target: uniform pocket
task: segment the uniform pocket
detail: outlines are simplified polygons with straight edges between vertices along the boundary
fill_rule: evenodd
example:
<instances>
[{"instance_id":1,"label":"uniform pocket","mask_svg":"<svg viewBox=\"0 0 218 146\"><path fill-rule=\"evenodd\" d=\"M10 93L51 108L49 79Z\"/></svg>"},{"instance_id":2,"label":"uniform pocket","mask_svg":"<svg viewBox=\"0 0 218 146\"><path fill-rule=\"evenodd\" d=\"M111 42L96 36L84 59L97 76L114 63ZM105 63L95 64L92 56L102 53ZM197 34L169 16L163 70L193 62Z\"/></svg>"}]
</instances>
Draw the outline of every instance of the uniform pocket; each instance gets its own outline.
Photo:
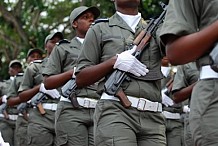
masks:
<instances>
[{"instance_id":1,"label":"uniform pocket","mask_svg":"<svg viewBox=\"0 0 218 146\"><path fill-rule=\"evenodd\" d=\"M57 144L58 146L62 146L66 145L68 141L68 137L67 134L65 134L57 136Z\"/></svg>"}]
</instances>

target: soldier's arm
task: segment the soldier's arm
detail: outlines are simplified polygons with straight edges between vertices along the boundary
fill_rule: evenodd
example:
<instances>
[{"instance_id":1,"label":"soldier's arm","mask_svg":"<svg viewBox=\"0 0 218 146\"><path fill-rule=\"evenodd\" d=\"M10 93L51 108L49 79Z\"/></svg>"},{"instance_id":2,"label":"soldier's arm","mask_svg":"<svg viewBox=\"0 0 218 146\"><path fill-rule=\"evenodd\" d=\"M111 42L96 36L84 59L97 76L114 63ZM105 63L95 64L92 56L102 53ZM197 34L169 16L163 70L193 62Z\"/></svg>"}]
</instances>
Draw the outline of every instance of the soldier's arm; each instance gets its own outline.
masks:
<instances>
[{"instance_id":1,"label":"soldier's arm","mask_svg":"<svg viewBox=\"0 0 218 146\"><path fill-rule=\"evenodd\" d=\"M23 91L19 93L19 97L22 102L26 102L32 98L33 96L39 92L40 85L38 85L30 89L26 90Z\"/></svg>"},{"instance_id":2,"label":"soldier's arm","mask_svg":"<svg viewBox=\"0 0 218 146\"><path fill-rule=\"evenodd\" d=\"M45 88L48 89L55 89L64 85L67 81L71 79L74 71L72 70L74 69L70 70L60 74L48 76L46 76L48 75L44 76L44 80Z\"/></svg>"},{"instance_id":3,"label":"soldier's arm","mask_svg":"<svg viewBox=\"0 0 218 146\"><path fill-rule=\"evenodd\" d=\"M79 88L94 84L94 83L98 81L113 71L113 67L116 61L116 57L112 57L112 58L105 61L99 64L93 66L87 67L81 70L76 76L76 83Z\"/></svg>"},{"instance_id":4,"label":"soldier's arm","mask_svg":"<svg viewBox=\"0 0 218 146\"><path fill-rule=\"evenodd\" d=\"M175 103L179 103L183 101L184 101L190 97L191 97L193 87L194 87L196 83L193 83L193 84L185 88L183 88L180 90L175 90L173 93L173 100Z\"/></svg>"},{"instance_id":5,"label":"soldier's arm","mask_svg":"<svg viewBox=\"0 0 218 146\"><path fill-rule=\"evenodd\" d=\"M22 100L18 97L10 97L7 101L7 105L12 106L18 105L18 104L22 103Z\"/></svg>"},{"instance_id":6,"label":"soldier's arm","mask_svg":"<svg viewBox=\"0 0 218 146\"><path fill-rule=\"evenodd\" d=\"M206 28L198 32L184 36L180 37L172 35L164 35L162 38L163 41L166 45L166 54L172 65L175 65L184 64L195 60L201 56L211 48L218 39L218 21L215 22Z\"/></svg>"}]
</instances>

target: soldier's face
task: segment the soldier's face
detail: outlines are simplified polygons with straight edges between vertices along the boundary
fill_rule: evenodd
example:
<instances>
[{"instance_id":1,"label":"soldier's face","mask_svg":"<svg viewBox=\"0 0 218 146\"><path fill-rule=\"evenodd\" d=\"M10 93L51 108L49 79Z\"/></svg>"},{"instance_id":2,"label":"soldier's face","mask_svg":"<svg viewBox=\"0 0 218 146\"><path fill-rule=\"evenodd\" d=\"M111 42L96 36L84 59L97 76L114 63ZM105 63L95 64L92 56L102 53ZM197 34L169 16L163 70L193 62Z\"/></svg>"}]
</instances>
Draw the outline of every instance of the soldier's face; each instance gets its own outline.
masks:
<instances>
[{"instance_id":1,"label":"soldier's face","mask_svg":"<svg viewBox=\"0 0 218 146\"><path fill-rule=\"evenodd\" d=\"M118 7L127 8L138 7L140 3L140 0L114 0L116 6Z\"/></svg>"},{"instance_id":2,"label":"soldier's face","mask_svg":"<svg viewBox=\"0 0 218 146\"><path fill-rule=\"evenodd\" d=\"M35 60L39 60L42 59L41 53L40 55L38 52L34 52L30 54L27 59L27 63L29 63Z\"/></svg>"},{"instance_id":3,"label":"soldier's face","mask_svg":"<svg viewBox=\"0 0 218 146\"><path fill-rule=\"evenodd\" d=\"M57 43L62 39L58 36L54 36L50 41L49 39L45 46L45 48L48 54L50 55L50 53L51 53L53 49L56 44Z\"/></svg>"},{"instance_id":4,"label":"soldier's face","mask_svg":"<svg viewBox=\"0 0 218 146\"><path fill-rule=\"evenodd\" d=\"M92 13L88 11L87 12L81 15L81 17L80 15L78 19L74 21L74 26L77 31L82 34L86 34L86 33L90 26L94 21L94 17L93 13Z\"/></svg>"}]
</instances>

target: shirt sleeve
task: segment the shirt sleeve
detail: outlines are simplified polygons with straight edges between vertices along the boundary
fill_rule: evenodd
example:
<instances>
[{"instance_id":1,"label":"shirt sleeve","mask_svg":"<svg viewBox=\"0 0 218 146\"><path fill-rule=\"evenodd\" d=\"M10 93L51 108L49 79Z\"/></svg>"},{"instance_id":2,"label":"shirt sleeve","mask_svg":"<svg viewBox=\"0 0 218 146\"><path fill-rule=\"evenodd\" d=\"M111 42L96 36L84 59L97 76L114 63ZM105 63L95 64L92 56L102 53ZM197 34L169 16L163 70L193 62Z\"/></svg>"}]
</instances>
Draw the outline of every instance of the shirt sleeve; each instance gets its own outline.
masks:
<instances>
[{"instance_id":1,"label":"shirt sleeve","mask_svg":"<svg viewBox=\"0 0 218 146\"><path fill-rule=\"evenodd\" d=\"M18 90L18 92L22 92L22 91L30 89L34 87L34 78L33 78L35 75L35 70L33 69L33 65L30 64L26 69L24 73L23 81L22 82Z\"/></svg>"},{"instance_id":2,"label":"shirt sleeve","mask_svg":"<svg viewBox=\"0 0 218 146\"><path fill-rule=\"evenodd\" d=\"M182 36L190 34L198 31L198 11L196 11L194 4L195 2L192 0L170 0L167 10L166 16L164 22L161 32L160 37L163 44L165 45L165 37L167 37L169 35Z\"/></svg>"},{"instance_id":3,"label":"shirt sleeve","mask_svg":"<svg viewBox=\"0 0 218 146\"><path fill-rule=\"evenodd\" d=\"M100 52L101 52L99 40L101 40L94 29L90 28L87 33L86 36L85 40L82 47L82 50L78 58L78 62L76 70L76 74L77 73L84 68L88 66L90 66L98 64L100 61L100 56L101 56Z\"/></svg>"},{"instance_id":4,"label":"shirt sleeve","mask_svg":"<svg viewBox=\"0 0 218 146\"><path fill-rule=\"evenodd\" d=\"M183 65L181 65L177 67L177 71L175 75L173 83L172 92L174 92L183 88L187 87L188 85L188 83L187 83L184 71Z\"/></svg>"}]
</instances>

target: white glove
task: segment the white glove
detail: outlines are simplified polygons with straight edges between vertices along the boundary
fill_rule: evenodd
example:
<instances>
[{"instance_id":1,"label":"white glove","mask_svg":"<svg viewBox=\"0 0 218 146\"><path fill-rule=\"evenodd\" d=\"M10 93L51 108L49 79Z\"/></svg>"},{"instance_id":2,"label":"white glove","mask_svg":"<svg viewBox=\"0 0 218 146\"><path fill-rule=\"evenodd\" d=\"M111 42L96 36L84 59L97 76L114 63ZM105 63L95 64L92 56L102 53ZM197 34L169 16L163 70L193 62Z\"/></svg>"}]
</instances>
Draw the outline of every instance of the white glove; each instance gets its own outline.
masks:
<instances>
[{"instance_id":1,"label":"white glove","mask_svg":"<svg viewBox=\"0 0 218 146\"><path fill-rule=\"evenodd\" d=\"M189 113L190 111L190 109L188 105L184 105L183 108L183 112L185 113Z\"/></svg>"},{"instance_id":2,"label":"white glove","mask_svg":"<svg viewBox=\"0 0 218 146\"><path fill-rule=\"evenodd\" d=\"M164 93L164 91L161 92L162 96L162 105L163 103L166 107L171 106L174 104L173 100Z\"/></svg>"},{"instance_id":3,"label":"white glove","mask_svg":"<svg viewBox=\"0 0 218 146\"><path fill-rule=\"evenodd\" d=\"M129 72L135 75L136 76L145 76L149 71L145 65L141 63L138 59L137 59L131 54L135 51L136 47L136 45L133 49L126 51L123 52L119 54L117 54L117 59L115 63L113 68L116 69L123 70L121 71Z\"/></svg>"},{"instance_id":4,"label":"white glove","mask_svg":"<svg viewBox=\"0 0 218 146\"><path fill-rule=\"evenodd\" d=\"M7 103L7 95L3 95L2 97L2 101L3 103Z\"/></svg>"},{"instance_id":5,"label":"white glove","mask_svg":"<svg viewBox=\"0 0 218 146\"><path fill-rule=\"evenodd\" d=\"M60 97L60 96L59 92L55 89L50 90L46 90L44 86L44 83L41 83L39 91L41 91L41 92L49 95L53 98L56 99Z\"/></svg>"}]
</instances>

